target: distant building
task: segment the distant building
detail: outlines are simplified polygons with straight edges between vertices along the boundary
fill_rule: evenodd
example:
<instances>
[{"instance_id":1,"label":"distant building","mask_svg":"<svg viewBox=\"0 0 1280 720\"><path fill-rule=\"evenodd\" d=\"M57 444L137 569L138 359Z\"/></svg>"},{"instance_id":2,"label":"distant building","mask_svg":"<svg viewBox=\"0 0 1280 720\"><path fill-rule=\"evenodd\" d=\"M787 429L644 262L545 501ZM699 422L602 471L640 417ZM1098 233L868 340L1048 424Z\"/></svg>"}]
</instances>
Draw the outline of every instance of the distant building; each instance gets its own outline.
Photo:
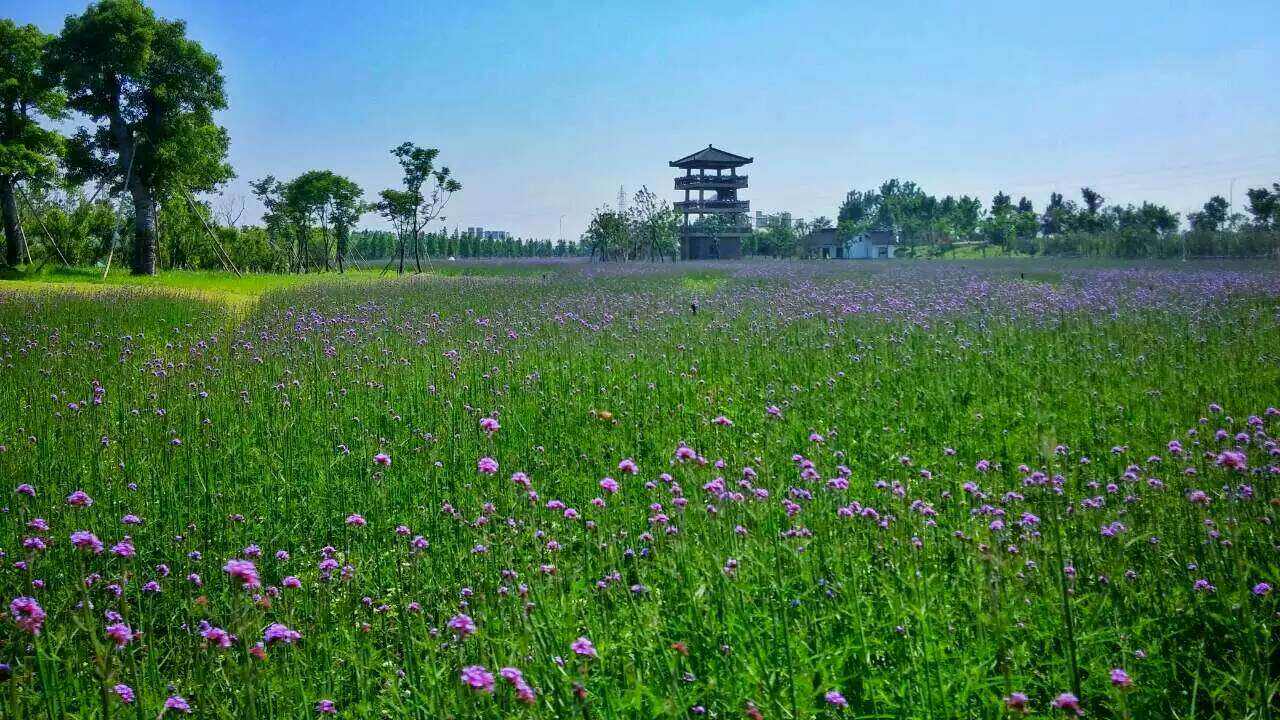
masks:
<instances>
[{"instance_id":1,"label":"distant building","mask_svg":"<svg viewBox=\"0 0 1280 720\"><path fill-rule=\"evenodd\" d=\"M780 227L786 229L790 229L793 225L793 220L790 212L783 211L772 213L768 213L758 210L754 214L752 224L754 230L761 230L776 227Z\"/></svg>"},{"instance_id":2,"label":"distant building","mask_svg":"<svg viewBox=\"0 0 1280 720\"><path fill-rule=\"evenodd\" d=\"M684 190L684 200L674 202L674 211L684 216L680 231L681 260L741 258L741 238L751 233L750 211L749 202L737 199L737 190L747 188L747 176L737 174L737 168L752 162L753 158L735 155L709 146L705 149L669 163L670 167L685 169L686 175L675 178L675 190ZM699 194L695 200L691 195L695 190ZM715 193L712 197L705 196L708 191Z\"/></svg>"},{"instance_id":3,"label":"distant building","mask_svg":"<svg viewBox=\"0 0 1280 720\"><path fill-rule=\"evenodd\" d=\"M468 227L466 233L467 234L480 239L495 240L504 240L510 237L509 232L504 230L486 230L482 227Z\"/></svg>"},{"instance_id":4,"label":"distant building","mask_svg":"<svg viewBox=\"0 0 1280 720\"><path fill-rule=\"evenodd\" d=\"M804 252L807 257L822 259L893 259L899 242L895 231L887 229L873 230L842 240L838 238L835 228L827 228L810 232L803 240Z\"/></svg>"}]
</instances>

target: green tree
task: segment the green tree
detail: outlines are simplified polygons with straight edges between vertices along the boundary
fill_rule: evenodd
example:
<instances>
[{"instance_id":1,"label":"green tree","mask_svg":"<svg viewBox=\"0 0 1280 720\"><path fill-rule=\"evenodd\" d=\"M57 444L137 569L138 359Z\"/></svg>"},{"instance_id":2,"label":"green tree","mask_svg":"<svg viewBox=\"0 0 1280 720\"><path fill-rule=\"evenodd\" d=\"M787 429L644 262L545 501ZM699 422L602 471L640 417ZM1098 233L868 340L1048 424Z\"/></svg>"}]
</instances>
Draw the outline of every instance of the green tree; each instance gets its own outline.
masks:
<instances>
[{"instance_id":1,"label":"green tree","mask_svg":"<svg viewBox=\"0 0 1280 720\"><path fill-rule=\"evenodd\" d=\"M358 184L346 177L335 175L330 188L329 202L331 207L330 214L336 236L336 256L339 272L344 272L344 262L348 251L350 233L362 215L368 211L369 207L363 200L363 191Z\"/></svg>"},{"instance_id":2,"label":"green tree","mask_svg":"<svg viewBox=\"0 0 1280 720\"><path fill-rule=\"evenodd\" d=\"M229 141L225 129L213 123L213 112L227 107L219 59L186 36L185 22L159 18L139 0L99 0L80 15L67 17L61 35L53 42L51 67L61 77L70 108L83 114L94 123L93 129L81 128L71 140L68 155L69 179L74 182L95 180L129 192L132 200L135 232L133 272L152 275L156 270L157 239L156 204L189 193L210 191L234 176L226 160Z\"/></svg>"},{"instance_id":3,"label":"green tree","mask_svg":"<svg viewBox=\"0 0 1280 720\"><path fill-rule=\"evenodd\" d=\"M1041 219L1041 232L1046 237L1058 235L1071 229L1075 222L1077 211L1075 202L1065 200L1063 194L1054 192L1050 196L1049 202Z\"/></svg>"},{"instance_id":4,"label":"green tree","mask_svg":"<svg viewBox=\"0 0 1280 720\"><path fill-rule=\"evenodd\" d=\"M590 254L593 259L598 255L601 261L618 260L622 259L629 242L628 218L621 212L606 206L595 211L581 240L583 246L590 249Z\"/></svg>"},{"instance_id":5,"label":"green tree","mask_svg":"<svg viewBox=\"0 0 1280 720\"><path fill-rule=\"evenodd\" d=\"M19 218L16 196L18 183L26 179L44 180L56 175L56 160L63 147L61 135L40 126L37 116L55 120L63 118L65 101L55 74L48 68L47 53L52 37L43 33L34 25L19 26L8 19L0 19L0 214L3 220L6 263L17 267L28 253L25 236Z\"/></svg>"},{"instance_id":6,"label":"green tree","mask_svg":"<svg viewBox=\"0 0 1280 720\"><path fill-rule=\"evenodd\" d=\"M1248 210L1253 219L1253 223L1258 229L1280 228L1280 183L1274 183L1271 191L1264 187L1249 189L1246 194L1248 201Z\"/></svg>"},{"instance_id":7,"label":"green tree","mask_svg":"<svg viewBox=\"0 0 1280 720\"><path fill-rule=\"evenodd\" d=\"M1194 231L1217 232L1227 223L1229 204L1225 198L1215 195L1206 202L1200 212L1191 213L1188 219Z\"/></svg>"},{"instance_id":8,"label":"green tree","mask_svg":"<svg viewBox=\"0 0 1280 720\"><path fill-rule=\"evenodd\" d=\"M644 257L651 261L661 258L678 256L679 248L678 241L679 221L678 216L666 201L660 198L646 187L642 186L635 194L632 202L627 211L633 242L632 257L636 259Z\"/></svg>"},{"instance_id":9,"label":"green tree","mask_svg":"<svg viewBox=\"0 0 1280 720\"><path fill-rule=\"evenodd\" d=\"M416 271L421 272L420 244L422 232L430 222L440 217L452 194L462 189L461 183L454 179L449 168L444 166L437 168L435 164L440 151L435 148L423 148L406 141L392 150L403 171L403 191L383 191L378 206L380 212L401 227L399 248L399 271L403 273L407 241L413 244Z\"/></svg>"},{"instance_id":10,"label":"green tree","mask_svg":"<svg viewBox=\"0 0 1280 720\"><path fill-rule=\"evenodd\" d=\"M406 237L412 226L416 233L417 198L411 192L393 189L385 189L379 193L379 200L373 205L377 212L392 223L397 238L392 252L392 261L398 260L399 264L398 273L404 273Z\"/></svg>"}]
</instances>

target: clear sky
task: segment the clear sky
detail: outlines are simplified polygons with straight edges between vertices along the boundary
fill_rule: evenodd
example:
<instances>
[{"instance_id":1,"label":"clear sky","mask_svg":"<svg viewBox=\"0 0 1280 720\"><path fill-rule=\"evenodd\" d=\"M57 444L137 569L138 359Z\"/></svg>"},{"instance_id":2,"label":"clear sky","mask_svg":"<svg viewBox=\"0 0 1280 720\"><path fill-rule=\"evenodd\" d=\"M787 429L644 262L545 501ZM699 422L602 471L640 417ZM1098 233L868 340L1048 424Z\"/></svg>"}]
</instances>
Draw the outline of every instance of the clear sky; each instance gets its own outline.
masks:
<instances>
[{"instance_id":1,"label":"clear sky","mask_svg":"<svg viewBox=\"0 0 1280 720\"><path fill-rule=\"evenodd\" d=\"M616 203L619 185L631 193L642 185L675 200L669 161L711 144L755 159L745 197L755 209L832 217L847 189L872 187L887 177L912 178L933 194L1028 195L1039 210L1053 189L1075 196L1086 183L1118 203L1158 200L1183 213L1234 187L1236 206L1242 208L1245 187L1280 181L1280 7L1278 0L1047 2L1020 0L980 2L529 2L153 0L159 15L188 20L190 35L223 60L231 108L219 116L232 138L231 161L239 176L227 192L248 196L247 181L270 173L287 178L309 169L331 169L359 181L370 197L399 180L389 149L406 139L437 148L464 186L447 209L449 227L478 225L536 237L557 237L562 214L566 237L578 237L594 207ZM82 11L85 0L0 0L0 15L57 32L65 14Z\"/></svg>"}]
</instances>

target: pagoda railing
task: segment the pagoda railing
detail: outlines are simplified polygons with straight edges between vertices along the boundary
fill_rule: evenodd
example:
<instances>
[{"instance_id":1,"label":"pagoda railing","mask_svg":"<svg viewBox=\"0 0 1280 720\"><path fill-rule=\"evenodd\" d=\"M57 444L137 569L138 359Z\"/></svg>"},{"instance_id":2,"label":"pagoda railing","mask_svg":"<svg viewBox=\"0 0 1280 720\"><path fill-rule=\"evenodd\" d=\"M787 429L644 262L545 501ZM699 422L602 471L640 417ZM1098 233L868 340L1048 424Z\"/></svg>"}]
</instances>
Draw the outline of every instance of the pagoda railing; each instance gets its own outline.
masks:
<instances>
[{"instance_id":1,"label":"pagoda railing","mask_svg":"<svg viewBox=\"0 0 1280 720\"><path fill-rule=\"evenodd\" d=\"M678 201L673 204L674 208L677 212L691 213L706 212L745 212L749 210L749 201L741 200L690 200L688 201Z\"/></svg>"},{"instance_id":2,"label":"pagoda railing","mask_svg":"<svg viewBox=\"0 0 1280 720\"><path fill-rule=\"evenodd\" d=\"M690 175L675 178L675 189L722 188L746 188L748 183L748 176L744 175L733 176L729 175L718 176L712 175Z\"/></svg>"}]
</instances>

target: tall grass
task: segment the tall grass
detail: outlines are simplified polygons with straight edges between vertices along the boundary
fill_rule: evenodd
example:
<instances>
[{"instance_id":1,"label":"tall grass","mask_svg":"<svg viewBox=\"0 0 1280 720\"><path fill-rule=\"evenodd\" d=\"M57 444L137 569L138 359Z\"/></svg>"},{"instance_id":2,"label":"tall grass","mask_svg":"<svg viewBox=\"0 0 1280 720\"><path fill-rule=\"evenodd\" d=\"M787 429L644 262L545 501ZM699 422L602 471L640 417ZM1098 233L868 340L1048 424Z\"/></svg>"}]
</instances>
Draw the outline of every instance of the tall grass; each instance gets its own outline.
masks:
<instances>
[{"instance_id":1,"label":"tall grass","mask_svg":"<svg viewBox=\"0 0 1280 720\"><path fill-rule=\"evenodd\" d=\"M711 270L501 272L383 282L308 283L267 290L237 314L219 303L137 289L0 295L0 473L9 480L0 521L0 600L32 596L47 614L38 636L8 618L0 627L1 717L154 717L176 695L208 717L313 717L332 703L342 717L1004 717L1024 693L1033 715L1064 714L1050 703L1072 692L1090 717L1272 717L1277 689L1276 593L1277 504L1280 362L1276 275L1260 272L1034 268L1029 274L950 265L858 272L772 263ZM463 667L517 668L537 697L528 705L502 677L490 693L461 682ZM252 560L263 586L247 589L223 570L228 559ZM255 648L272 622L301 633L301 640ZM71 545L72 531L90 530L106 545L101 555ZM105 630L115 620L139 633L118 649ZM200 634L210 626L236 636L228 649ZM476 630L461 637L447 623L464 613ZM77 489L94 499L86 508L65 501ZM594 657L571 648L580 636L594 643ZM127 534L137 556L111 552ZM120 683L137 695L127 704L111 689Z\"/></svg>"}]
</instances>

